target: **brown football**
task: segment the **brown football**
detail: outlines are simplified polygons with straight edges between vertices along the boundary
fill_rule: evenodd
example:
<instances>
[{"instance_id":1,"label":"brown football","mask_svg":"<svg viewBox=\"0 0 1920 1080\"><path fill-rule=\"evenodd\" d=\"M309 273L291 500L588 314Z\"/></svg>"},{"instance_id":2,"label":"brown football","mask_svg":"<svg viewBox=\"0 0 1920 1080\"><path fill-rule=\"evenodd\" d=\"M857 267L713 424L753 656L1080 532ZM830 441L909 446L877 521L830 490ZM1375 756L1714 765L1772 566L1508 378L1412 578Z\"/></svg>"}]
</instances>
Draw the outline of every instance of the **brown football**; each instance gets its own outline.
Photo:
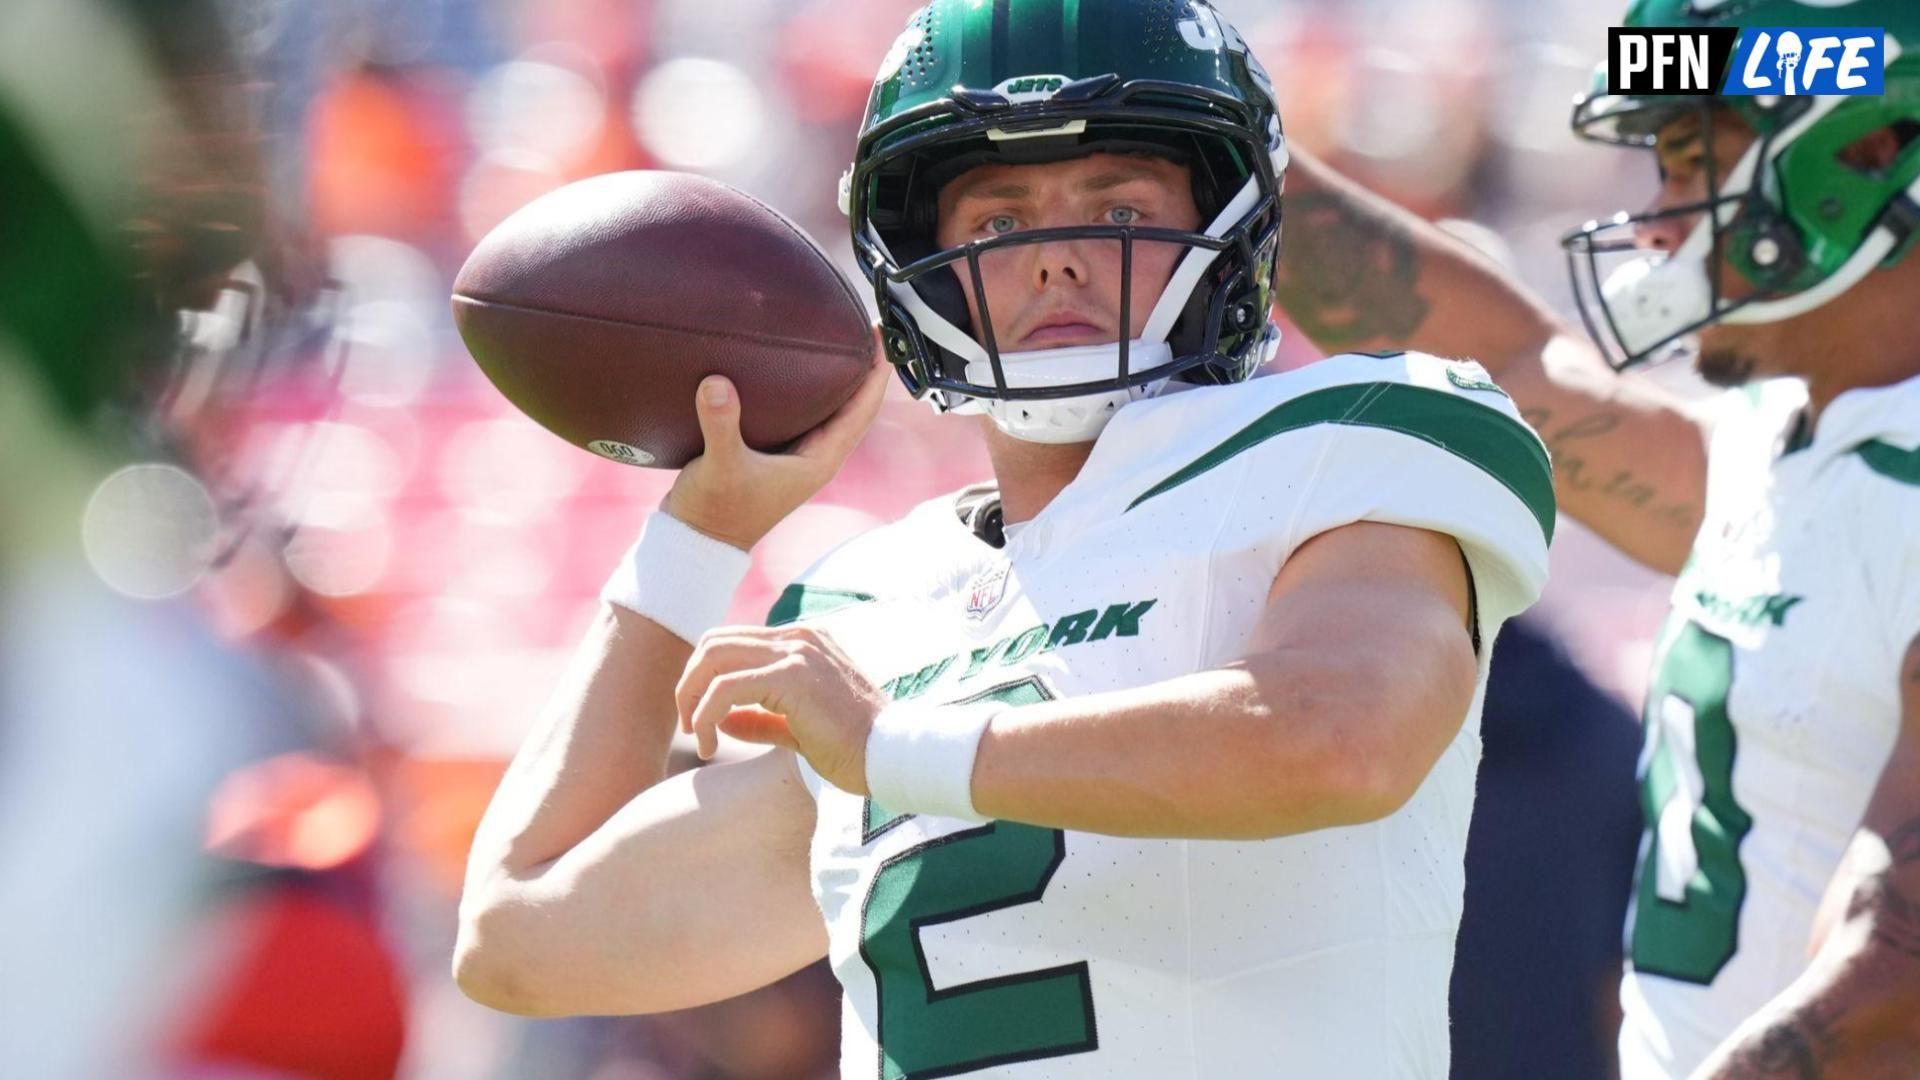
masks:
<instances>
[{"instance_id":1,"label":"brown football","mask_svg":"<svg viewBox=\"0 0 1920 1080\"><path fill-rule=\"evenodd\" d=\"M754 449L778 450L823 421L851 397L872 364L874 343L867 309L828 258L798 226L751 196L705 177L663 171L632 171L592 177L552 191L512 214L480 242L457 275L451 304L465 345L489 379L513 404L558 436L617 462L678 469L704 449L693 402L697 384L712 373L728 376L739 391L742 436Z\"/></svg>"}]
</instances>

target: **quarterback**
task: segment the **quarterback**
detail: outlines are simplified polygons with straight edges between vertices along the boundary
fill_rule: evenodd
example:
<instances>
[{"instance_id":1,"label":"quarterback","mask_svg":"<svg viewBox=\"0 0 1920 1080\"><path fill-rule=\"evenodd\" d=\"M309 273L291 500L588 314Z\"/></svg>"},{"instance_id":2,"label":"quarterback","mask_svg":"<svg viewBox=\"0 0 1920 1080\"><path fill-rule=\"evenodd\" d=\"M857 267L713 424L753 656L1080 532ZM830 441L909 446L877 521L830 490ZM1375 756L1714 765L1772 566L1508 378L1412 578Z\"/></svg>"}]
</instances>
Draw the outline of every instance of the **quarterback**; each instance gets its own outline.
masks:
<instances>
[{"instance_id":1,"label":"quarterback","mask_svg":"<svg viewBox=\"0 0 1920 1080\"><path fill-rule=\"evenodd\" d=\"M1541 590L1555 511L1545 449L1479 367L1409 354L1343 356L1298 374L1253 378L1277 340L1268 320L1287 152L1267 77L1231 26L1190 0L937 0L914 16L883 63L843 191L858 256L879 300L882 361L855 400L790 454L767 457L742 446L732 388L709 379L698 405L707 451L684 471L609 586L600 622L498 791L473 847L454 968L478 1001L528 1015L680 1009L748 991L825 956L844 987L842 1074L851 1077L1445 1077L1448 1068L1447 993L1479 749L1478 715L1494 634ZM716 626L757 540L826 481L863 433L893 372L938 410L979 426L995 481L938 497L829 553L783 593L764 628ZM676 724L711 755L719 732L771 746L762 756L661 779Z\"/></svg>"},{"instance_id":2,"label":"quarterback","mask_svg":"<svg viewBox=\"0 0 1920 1080\"><path fill-rule=\"evenodd\" d=\"M1634 558L1677 577L1647 702L1640 776L1647 825L1627 929L1620 1059L1625 1077L1911 1077L1920 1075L1920 402L1920 337L1913 329L1920 266L1920 10L1909 0L1639 0L1626 17L1630 26L1885 26L1888 58L1884 97L1610 97L1603 70L1573 116L1579 135L1648 151L1659 171L1654 206L1574 231L1565 241L1592 346L1519 285L1441 234L1296 155L1281 303L1324 348L1416 347L1480 357L1554 449L1557 497L1576 517ZM1617 370L1694 343L1703 378L1736 390L1698 416Z\"/></svg>"}]
</instances>

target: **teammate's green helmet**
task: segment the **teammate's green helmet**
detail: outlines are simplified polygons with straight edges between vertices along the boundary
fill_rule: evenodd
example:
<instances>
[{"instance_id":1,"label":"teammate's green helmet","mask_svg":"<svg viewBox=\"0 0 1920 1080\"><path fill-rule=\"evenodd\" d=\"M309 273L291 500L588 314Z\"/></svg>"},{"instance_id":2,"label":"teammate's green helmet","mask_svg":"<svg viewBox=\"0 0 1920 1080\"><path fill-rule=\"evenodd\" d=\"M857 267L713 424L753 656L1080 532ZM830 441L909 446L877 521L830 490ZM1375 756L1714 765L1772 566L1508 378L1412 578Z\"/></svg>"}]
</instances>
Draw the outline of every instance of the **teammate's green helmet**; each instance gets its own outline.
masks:
<instances>
[{"instance_id":1,"label":"teammate's green helmet","mask_svg":"<svg viewBox=\"0 0 1920 1080\"><path fill-rule=\"evenodd\" d=\"M931 394L935 408L990 412L1005 430L1040 442L1090 439L1110 411L1177 378L1203 383L1242 380L1270 356L1277 336L1269 321L1271 279L1277 252L1285 146L1269 79L1236 31L1200 0L935 0L912 17L881 65L841 194L860 266L875 287L888 355L915 397ZM1172 279L1139 338L1114 345L1003 353L988 309L974 326L955 274L977 272L981 253L1009 246L1067 239L1108 239L1124 245L1122 277L1129 277L1134 244L1152 242L1184 245ZM1158 155L1189 167L1202 223L1198 231L1107 225L1017 231L940 251L936 239L936 197L943 184L977 164L1044 164L1099 152Z\"/></svg>"},{"instance_id":2,"label":"teammate's green helmet","mask_svg":"<svg viewBox=\"0 0 1920 1080\"><path fill-rule=\"evenodd\" d=\"M1708 324L1773 322L1810 312L1848 290L1873 270L1905 259L1920 236L1920 3L1908 0L1636 0L1622 24L1629 27L1882 27L1885 31L1885 90L1882 96L1609 96L1605 66L1596 72L1592 89L1575 104L1573 127L1582 138L1650 149L1661 127L1690 111L1699 114L1709 144L1717 108L1733 112L1757 138L1742 160L1717 168L1706 201L1653 214L1625 214L1575 230L1565 240L1576 293L1590 330L1612 363L1621 367L1655 356ZM1633 258L1609 272L1602 259L1632 253L1634 226L1652 219L1699 214L1702 221L1668 258ZM1868 135L1890 130L1901 149L1888 167L1868 170L1850 165L1841 152ZM1735 302L1722 296L1712 261L1716 252L1755 289L1752 296Z\"/></svg>"}]
</instances>

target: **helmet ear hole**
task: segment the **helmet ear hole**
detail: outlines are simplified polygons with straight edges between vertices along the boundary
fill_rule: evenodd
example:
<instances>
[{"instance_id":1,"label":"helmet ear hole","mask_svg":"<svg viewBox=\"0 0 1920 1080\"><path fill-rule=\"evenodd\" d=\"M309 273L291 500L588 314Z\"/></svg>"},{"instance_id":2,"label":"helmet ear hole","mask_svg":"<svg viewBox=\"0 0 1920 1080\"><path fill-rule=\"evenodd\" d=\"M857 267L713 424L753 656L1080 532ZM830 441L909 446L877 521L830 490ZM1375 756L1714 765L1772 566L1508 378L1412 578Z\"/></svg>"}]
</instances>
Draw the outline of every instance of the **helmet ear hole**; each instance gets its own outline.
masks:
<instances>
[{"instance_id":1,"label":"helmet ear hole","mask_svg":"<svg viewBox=\"0 0 1920 1080\"><path fill-rule=\"evenodd\" d=\"M1741 261L1754 283L1765 290L1788 290L1807 267L1807 257L1804 244L1798 232L1789 222L1772 214L1759 221L1737 227L1733 238L1735 251L1743 251L1745 256Z\"/></svg>"},{"instance_id":2,"label":"helmet ear hole","mask_svg":"<svg viewBox=\"0 0 1920 1080\"><path fill-rule=\"evenodd\" d=\"M1842 148L1835 157L1841 164L1865 176L1882 179L1888 175L1903 154L1920 136L1920 121L1902 119L1871 132Z\"/></svg>"}]
</instances>

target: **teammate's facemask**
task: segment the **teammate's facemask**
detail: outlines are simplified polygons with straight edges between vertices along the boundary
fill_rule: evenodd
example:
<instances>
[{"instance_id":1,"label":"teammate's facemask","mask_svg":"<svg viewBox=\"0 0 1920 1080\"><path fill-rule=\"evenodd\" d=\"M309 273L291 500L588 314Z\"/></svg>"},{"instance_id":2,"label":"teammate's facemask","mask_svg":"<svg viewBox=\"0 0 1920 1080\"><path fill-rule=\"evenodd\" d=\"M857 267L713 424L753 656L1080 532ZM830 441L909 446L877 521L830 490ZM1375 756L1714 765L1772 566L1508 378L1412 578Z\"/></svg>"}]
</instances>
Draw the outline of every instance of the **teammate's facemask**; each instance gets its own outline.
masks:
<instances>
[{"instance_id":1,"label":"teammate's facemask","mask_svg":"<svg viewBox=\"0 0 1920 1080\"><path fill-rule=\"evenodd\" d=\"M1596 72L1593 90L1576 103L1572 124L1577 135L1589 140L1651 151L1662 129L1692 113L1706 147L1707 197L1698 203L1639 214L1624 212L1571 231L1562 241L1582 318L1609 363L1618 369L1688 351L1698 330L1710 325L1771 323L1811 312L1850 289L1877 268L1899 262L1920 238L1920 54L1902 55L1900 38L1920 42L1920 24L1906 0L1869 0L1841 10L1791 0L1758 0L1733 13L1723 6L1697 7L1694 0L1640 0L1628 14L1626 26L1687 26L1746 25L1857 25L1880 22L1886 26L1887 94L1882 97L1800 96L1756 97L1623 97L1606 94L1606 69ZM1653 254L1634 244L1636 228L1649 223L1697 216L1698 221L1675 251ZM1898 155L1885 169L1862 169L1848 163L1845 151L1857 141L1885 129L1902 141ZM1755 136L1736 162L1713 160L1713 132L1735 115ZM1721 288L1723 266L1749 285L1740 299L1729 298Z\"/></svg>"},{"instance_id":2,"label":"teammate's facemask","mask_svg":"<svg viewBox=\"0 0 1920 1080\"><path fill-rule=\"evenodd\" d=\"M1278 336L1268 317L1286 152L1269 80L1236 32L1199 0L1013 0L993 5L937 0L913 17L882 65L841 194L861 268L875 287L887 353L910 392L944 412L987 412L1004 432L1030 441L1064 443L1092 440L1120 405L1157 393L1171 379L1211 384L1244 380L1272 355ZM1107 224L1024 230L939 249L936 206L939 187L971 168L989 164L1044 164L1098 153L1151 154L1187 167L1203 222L1199 231ZM1002 349L980 265L1013 247L1063 241L1115 244L1120 268L1120 342L1009 353ZM1137 255L1147 243L1179 249L1170 280L1133 339L1132 280ZM963 273L980 310L977 322L967 308Z\"/></svg>"}]
</instances>

